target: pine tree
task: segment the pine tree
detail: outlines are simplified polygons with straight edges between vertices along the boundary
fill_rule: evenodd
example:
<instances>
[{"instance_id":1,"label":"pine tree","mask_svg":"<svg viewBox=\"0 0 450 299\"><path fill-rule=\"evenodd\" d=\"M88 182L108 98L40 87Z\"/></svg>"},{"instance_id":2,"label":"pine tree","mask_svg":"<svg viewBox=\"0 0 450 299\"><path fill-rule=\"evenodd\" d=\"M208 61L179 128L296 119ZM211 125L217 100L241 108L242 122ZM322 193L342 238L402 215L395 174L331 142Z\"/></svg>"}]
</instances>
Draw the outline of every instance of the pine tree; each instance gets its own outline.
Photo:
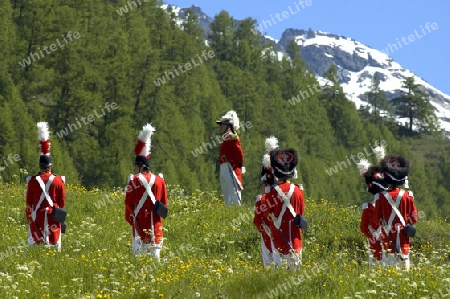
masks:
<instances>
[{"instance_id":1,"label":"pine tree","mask_svg":"<svg viewBox=\"0 0 450 299\"><path fill-rule=\"evenodd\" d=\"M215 16L211 26L212 33L209 37L211 49L215 52L217 57L222 61L228 61L233 58L234 34L236 27L234 20L230 16L227 11L222 11L217 15Z\"/></svg>"},{"instance_id":2,"label":"pine tree","mask_svg":"<svg viewBox=\"0 0 450 299\"><path fill-rule=\"evenodd\" d=\"M372 79L372 81L371 90L365 94L365 96L369 105L371 106L372 110L372 114L375 115L376 119L380 119L380 121L377 122L382 122L381 121L380 116L381 109L385 111L385 115L388 115L390 112L390 108L388 104L388 100L386 94L380 88L380 81L375 75Z\"/></svg>"},{"instance_id":3,"label":"pine tree","mask_svg":"<svg viewBox=\"0 0 450 299\"><path fill-rule=\"evenodd\" d=\"M420 131L433 132L437 130L438 126L436 122L437 119L434 113L434 109L429 100L429 96L421 89L419 85L415 83L414 77L407 77L403 83L403 88L407 90L403 95L392 100L392 105L396 108L395 112L401 117L409 118L408 128L410 134L413 134L413 125L416 125Z\"/></svg>"}]
</instances>

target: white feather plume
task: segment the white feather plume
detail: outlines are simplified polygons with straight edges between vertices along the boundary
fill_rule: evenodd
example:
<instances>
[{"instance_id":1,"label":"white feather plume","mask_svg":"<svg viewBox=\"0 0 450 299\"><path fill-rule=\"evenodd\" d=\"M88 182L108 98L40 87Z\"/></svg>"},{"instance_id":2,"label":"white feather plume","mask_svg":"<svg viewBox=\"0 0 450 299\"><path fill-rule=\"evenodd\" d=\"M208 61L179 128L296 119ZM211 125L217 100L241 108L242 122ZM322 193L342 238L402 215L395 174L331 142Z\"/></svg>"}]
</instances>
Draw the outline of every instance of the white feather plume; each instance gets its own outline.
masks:
<instances>
[{"instance_id":1,"label":"white feather plume","mask_svg":"<svg viewBox=\"0 0 450 299\"><path fill-rule=\"evenodd\" d=\"M378 163L384 158L385 154L385 148L382 146L378 146L374 148L373 151L374 152Z\"/></svg>"},{"instance_id":2,"label":"white feather plume","mask_svg":"<svg viewBox=\"0 0 450 299\"><path fill-rule=\"evenodd\" d=\"M360 173L360 175L362 175L367 171L370 166L370 164L367 159L361 159L360 161L356 163L358 169Z\"/></svg>"},{"instance_id":3,"label":"white feather plume","mask_svg":"<svg viewBox=\"0 0 450 299\"><path fill-rule=\"evenodd\" d=\"M238 117L236 111L232 110L229 110L222 118L222 120L229 120L233 122L233 126L234 130L239 130L240 128L239 118Z\"/></svg>"},{"instance_id":4,"label":"white feather plume","mask_svg":"<svg viewBox=\"0 0 450 299\"><path fill-rule=\"evenodd\" d=\"M275 136L271 136L265 140L265 148L266 152L269 152L279 147L278 143L278 139Z\"/></svg>"},{"instance_id":5,"label":"white feather plume","mask_svg":"<svg viewBox=\"0 0 450 299\"><path fill-rule=\"evenodd\" d=\"M49 127L47 122L38 122L37 125L38 135L39 141L44 141L49 140Z\"/></svg>"},{"instance_id":6,"label":"white feather plume","mask_svg":"<svg viewBox=\"0 0 450 299\"><path fill-rule=\"evenodd\" d=\"M146 124L140 132L138 138L140 140L145 143L145 146L141 152L142 157L143 156L147 156L150 155L151 151L151 137L156 130L155 127L150 124Z\"/></svg>"},{"instance_id":7,"label":"white feather plume","mask_svg":"<svg viewBox=\"0 0 450 299\"><path fill-rule=\"evenodd\" d=\"M263 154L262 162L262 166L267 168L271 167L270 159L270 155L269 154L265 154L264 156Z\"/></svg>"}]
</instances>

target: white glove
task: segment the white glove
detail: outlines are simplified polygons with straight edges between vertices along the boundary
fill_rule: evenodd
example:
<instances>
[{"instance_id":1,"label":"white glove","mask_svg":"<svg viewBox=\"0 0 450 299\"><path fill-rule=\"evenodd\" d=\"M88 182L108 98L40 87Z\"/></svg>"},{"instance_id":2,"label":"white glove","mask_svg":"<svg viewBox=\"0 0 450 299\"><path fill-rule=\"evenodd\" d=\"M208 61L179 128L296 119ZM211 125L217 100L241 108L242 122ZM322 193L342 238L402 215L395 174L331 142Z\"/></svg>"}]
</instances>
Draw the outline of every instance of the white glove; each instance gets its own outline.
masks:
<instances>
[{"instance_id":1,"label":"white glove","mask_svg":"<svg viewBox=\"0 0 450 299\"><path fill-rule=\"evenodd\" d=\"M245 174L246 173L246 169L243 165L243 167L241 167L242 174Z\"/></svg>"}]
</instances>

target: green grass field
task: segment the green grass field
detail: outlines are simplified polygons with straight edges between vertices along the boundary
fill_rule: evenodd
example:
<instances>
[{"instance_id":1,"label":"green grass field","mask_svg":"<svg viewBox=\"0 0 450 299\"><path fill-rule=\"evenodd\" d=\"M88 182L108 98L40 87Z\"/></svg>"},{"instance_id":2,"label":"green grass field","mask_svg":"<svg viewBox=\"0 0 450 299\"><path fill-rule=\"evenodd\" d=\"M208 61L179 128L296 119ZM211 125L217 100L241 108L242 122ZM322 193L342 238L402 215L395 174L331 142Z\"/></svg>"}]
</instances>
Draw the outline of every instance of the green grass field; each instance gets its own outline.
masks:
<instances>
[{"instance_id":1,"label":"green grass field","mask_svg":"<svg viewBox=\"0 0 450 299\"><path fill-rule=\"evenodd\" d=\"M450 224L443 221L428 221L423 212L417 226L418 232L413 241L412 268L408 273L402 270L369 268L365 239L359 231L360 207L345 207L323 200L307 199L305 216L309 222L309 232L304 236L303 265L299 270L277 269L264 269L261 264L259 235L252 223L253 215L252 206L225 208L218 195L199 191L188 194L178 186L169 185L169 217L164 221L165 239L160 264L145 256L134 257L131 248L131 229L124 220L123 191L106 192L99 190L88 191L76 186L67 186L68 227L62 241L62 252L41 246L28 247L27 242L27 226L25 215L24 185L0 185L2 241L0 245L0 298L441 298L450 297Z\"/></svg>"}]
</instances>

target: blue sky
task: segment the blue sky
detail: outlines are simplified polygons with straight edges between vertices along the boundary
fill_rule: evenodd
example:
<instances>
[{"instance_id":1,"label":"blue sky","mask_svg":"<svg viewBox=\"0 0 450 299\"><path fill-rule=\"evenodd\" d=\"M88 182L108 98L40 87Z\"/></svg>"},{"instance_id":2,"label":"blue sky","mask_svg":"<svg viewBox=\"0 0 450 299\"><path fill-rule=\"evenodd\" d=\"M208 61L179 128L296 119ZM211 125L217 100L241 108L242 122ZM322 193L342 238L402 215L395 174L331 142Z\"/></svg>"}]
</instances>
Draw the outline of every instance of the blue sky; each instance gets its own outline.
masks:
<instances>
[{"instance_id":1,"label":"blue sky","mask_svg":"<svg viewBox=\"0 0 450 299\"><path fill-rule=\"evenodd\" d=\"M254 18L260 26L265 21L264 31L273 38L280 39L282 33L286 28L305 29L313 29L353 38L373 48L380 50L387 49L389 44L401 43L402 47L387 53L397 62L445 93L450 95L450 75L445 73L445 69L450 71L449 55L450 37L450 0L431 0L427 1L409 0L279 0L240 0L219 1L211 0L166 0L163 2L184 8L196 5L212 18L222 10L226 10L234 19ZM420 37L409 43L408 36L412 34ZM435 23L433 27L425 27L427 23L431 24ZM273 16L272 26L268 23ZM407 44L402 41L403 36Z\"/></svg>"}]
</instances>

